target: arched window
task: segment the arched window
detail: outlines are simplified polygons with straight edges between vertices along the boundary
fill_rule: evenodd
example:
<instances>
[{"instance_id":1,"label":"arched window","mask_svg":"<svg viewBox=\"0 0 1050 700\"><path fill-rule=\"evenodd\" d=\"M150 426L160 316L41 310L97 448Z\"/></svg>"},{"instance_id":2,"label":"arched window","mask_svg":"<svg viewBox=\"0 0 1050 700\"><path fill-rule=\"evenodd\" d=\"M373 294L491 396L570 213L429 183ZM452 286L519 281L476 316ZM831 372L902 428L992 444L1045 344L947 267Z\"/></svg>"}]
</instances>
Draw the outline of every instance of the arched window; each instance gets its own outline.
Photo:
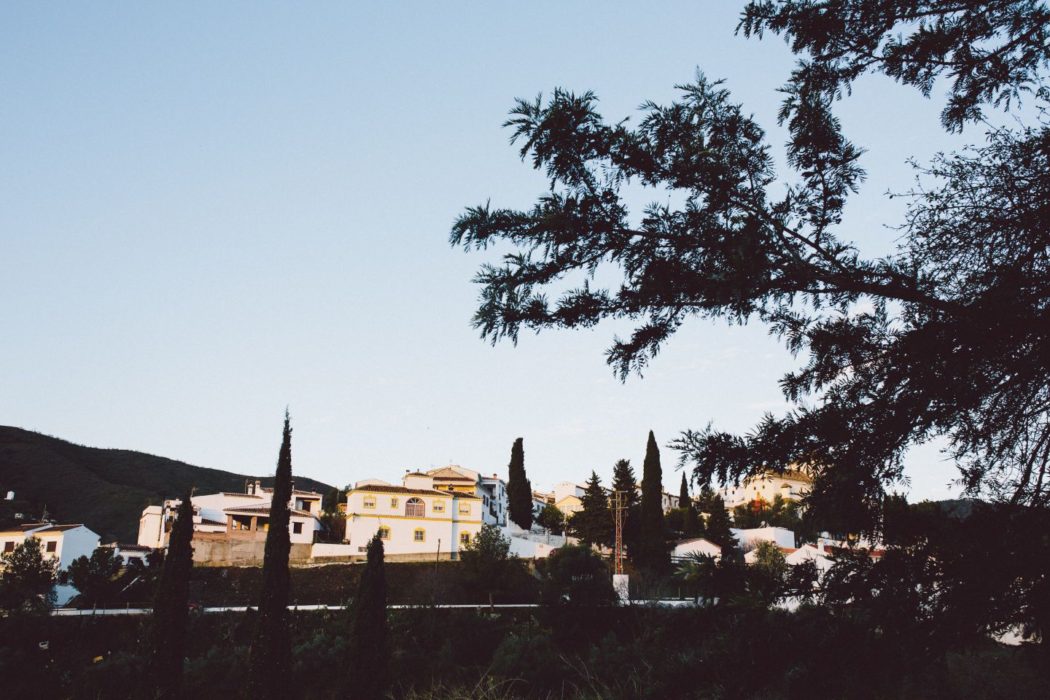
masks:
<instances>
[{"instance_id":1,"label":"arched window","mask_svg":"<svg viewBox=\"0 0 1050 700\"><path fill-rule=\"evenodd\" d=\"M405 512L406 517L414 517L421 518L425 517L425 505L422 499L413 497L406 501Z\"/></svg>"}]
</instances>

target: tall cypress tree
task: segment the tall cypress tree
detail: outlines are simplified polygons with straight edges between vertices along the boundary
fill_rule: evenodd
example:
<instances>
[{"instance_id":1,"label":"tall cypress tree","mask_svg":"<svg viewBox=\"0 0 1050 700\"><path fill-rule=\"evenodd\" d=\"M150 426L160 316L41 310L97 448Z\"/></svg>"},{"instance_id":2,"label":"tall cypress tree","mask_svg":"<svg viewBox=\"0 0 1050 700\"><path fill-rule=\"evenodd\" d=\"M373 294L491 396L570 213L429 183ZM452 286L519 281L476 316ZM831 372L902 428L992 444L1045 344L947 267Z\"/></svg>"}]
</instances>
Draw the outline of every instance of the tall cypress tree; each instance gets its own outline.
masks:
<instances>
[{"instance_id":1,"label":"tall cypress tree","mask_svg":"<svg viewBox=\"0 0 1050 700\"><path fill-rule=\"evenodd\" d=\"M245 697L254 698L286 698L292 696L290 622L287 607L289 598L290 578L288 563L290 548L289 521L289 503L292 493L291 439L290 418L286 410L282 443L279 454L270 510L269 525L265 546L262 593L256 632L249 654L249 676Z\"/></svg>"},{"instance_id":2,"label":"tall cypress tree","mask_svg":"<svg viewBox=\"0 0 1050 700\"><path fill-rule=\"evenodd\" d=\"M389 643L386 616L386 588L383 544L377 533L368 543L366 564L360 580L354 607L353 621L348 647L348 659L346 680L344 686L347 696L356 700L376 700L382 698L387 685L389 665Z\"/></svg>"},{"instance_id":3,"label":"tall cypress tree","mask_svg":"<svg viewBox=\"0 0 1050 700\"><path fill-rule=\"evenodd\" d=\"M570 526L576 535L587 545L596 545L611 546L613 540L614 530L613 518L609 505L609 498L596 472L592 471L592 475L588 481L585 491L581 499L582 509L574 514L570 520Z\"/></svg>"},{"instance_id":4,"label":"tall cypress tree","mask_svg":"<svg viewBox=\"0 0 1050 700\"><path fill-rule=\"evenodd\" d=\"M182 681L183 661L186 651L186 641L188 621L188 591L192 565L193 508L191 501L191 492L187 492L179 505L169 538L169 542L155 597L152 616L150 670L146 677L146 683L153 684L155 690L154 697L165 699L182 698Z\"/></svg>"},{"instance_id":5,"label":"tall cypress tree","mask_svg":"<svg viewBox=\"0 0 1050 700\"><path fill-rule=\"evenodd\" d=\"M698 511L689 493L686 474L683 472L680 490L680 497L679 508L684 511L683 524L683 536L689 538L698 536L701 530Z\"/></svg>"},{"instance_id":6,"label":"tall cypress tree","mask_svg":"<svg viewBox=\"0 0 1050 700\"><path fill-rule=\"evenodd\" d=\"M729 549L737 547L737 540L732 534L730 527L731 523L721 495L712 494L709 505L710 510L705 529L705 538L723 548L723 554Z\"/></svg>"},{"instance_id":7,"label":"tall cypress tree","mask_svg":"<svg viewBox=\"0 0 1050 700\"><path fill-rule=\"evenodd\" d=\"M621 459L616 462L613 472L612 489L623 493L626 510L623 528L623 541L629 557L633 562L640 529L640 500L636 475L629 460Z\"/></svg>"},{"instance_id":8,"label":"tall cypress tree","mask_svg":"<svg viewBox=\"0 0 1050 700\"><path fill-rule=\"evenodd\" d=\"M523 438L518 437L512 447L511 457L508 469L508 478L507 489L509 518L520 527L526 530L530 529L533 521L531 484L527 478L524 465Z\"/></svg>"},{"instance_id":9,"label":"tall cypress tree","mask_svg":"<svg viewBox=\"0 0 1050 700\"><path fill-rule=\"evenodd\" d=\"M666 545L665 525L662 504L662 472L659 451L653 432L650 430L643 468L639 540L638 553L635 559L639 566L656 571L664 571L670 567L669 551Z\"/></svg>"}]
</instances>

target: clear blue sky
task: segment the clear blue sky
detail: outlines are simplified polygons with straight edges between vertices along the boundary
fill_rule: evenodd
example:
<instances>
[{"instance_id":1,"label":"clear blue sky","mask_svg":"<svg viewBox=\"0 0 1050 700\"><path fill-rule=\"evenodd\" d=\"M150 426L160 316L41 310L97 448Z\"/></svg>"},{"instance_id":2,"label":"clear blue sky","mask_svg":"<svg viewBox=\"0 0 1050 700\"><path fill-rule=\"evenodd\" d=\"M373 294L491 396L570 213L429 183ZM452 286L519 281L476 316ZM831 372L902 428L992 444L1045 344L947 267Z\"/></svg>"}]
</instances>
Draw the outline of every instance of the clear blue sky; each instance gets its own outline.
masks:
<instances>
[{"instance_id":1,"label":"clear blue sky","mask_svg":"<svg viewBox=\"0 0 1050 700\"><path fill-rule=\"evenodd\" d=\"M520 346L484 344L469 324L478 291L469 281L484 257L449 248L450 223L464 207L489 199L503 206L527 206L544 187L544 181L519 160L500 126L515 98L553 89L596 90L608 118L632 117L644 99L668 102L697 69L726 79L736 98L761 120L781 154L775 111L792 59L782 40L734 37L738 5L712 1L676 3L211 3L3 3L0 20L0 421L89 445L143 450L205 466L255 473L273 472L285 404L293 410L295 472L340 485L367 477L396 479L404 469L454 462L486 472L505 472L512 440L524 436L527 472L539 489L562 479L584 480L593 468L607 481L615 459L629 457L639 469L649 428L664 445L683 429L708 424L741 432L783 404L776 380L796 363L759 324L737 329L698 320L675 337L644 377L618 382L602 357L617 327L523 337ZM938 128L939 104L877 77L863 82L840 110L849 136L867 149L868 182L849 208L844 234L871 255L891 251L901 206L881 196L910 182L905 156L924 158L955 143ZM929 446L910 459L911 497L945 498L955 471ZM676 454L664 449L665 486L677 489Z\"/></svg>"}]
</instances>

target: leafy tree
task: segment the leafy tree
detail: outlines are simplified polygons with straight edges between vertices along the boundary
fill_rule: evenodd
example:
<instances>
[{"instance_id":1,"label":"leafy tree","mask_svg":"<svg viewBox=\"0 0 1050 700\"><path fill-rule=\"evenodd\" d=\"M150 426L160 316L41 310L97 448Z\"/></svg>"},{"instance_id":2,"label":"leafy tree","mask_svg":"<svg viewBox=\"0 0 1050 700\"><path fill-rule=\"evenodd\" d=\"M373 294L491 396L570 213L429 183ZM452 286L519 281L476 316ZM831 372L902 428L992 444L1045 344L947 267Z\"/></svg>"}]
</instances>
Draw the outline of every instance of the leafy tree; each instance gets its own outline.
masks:
<instances>
[{"instance_id":1,"label":"leafy tree","mask_svg":"<svg viewBox=\"0 0 1050 700\"><path fill-rule=\"evenodd\" d=\"M156 697L166 699L182 698L183 660L187 652L187 639L189 592L189 582L192 570L193 509L190 491L180 500L169 538L168 551L164 557L154 602L151 624L151 645L149 667L146 682L154 685Z\"/></svg>"},{"instance_id":2,"label":"leafy tree","mask_svg":"<svg viewBox=\"0 0 1050 700\"><path fill-rule=\"evenodd\" d=\"M667 546L662 499L663 491L659 450L653 432L650 430L643 469L642 488L640 511L640 530L637 551L632 559L640 567L656 571L666 571L670 565L669 551Z\"/></svg>"},{"instance_id":3,"label":"leafy tree","mask_svg":"<svg viewBox=\"0 0 1050 700\"><path fill-rule=\"evenodd\" d=\"M493 595L505 589L513 561L509 553L510 541L504 537L498 527L486 524L482 526L477 536L461 549L460 556L465 571L468 587L486 595L491 604Z\"/></svg>"},{"instance_id":4,"label":"leafy tree","mask_svg":"<svg viewBox=\"0 0 1050 700\"><path fill-rule=\"evenodd\" d=\"M540 513L537 520L538 524L552 533L560 536L564 531L566 519L564 513L553 504L547 503Z\"/></svg>"},{"instance_id":5,"label":"leafy tree","mask_svg":"<svg viewBox=\"0 0 1050 700\"><path fill-rule=\"evenodd\" d=\"M784 593L789 572L789 568L784 555L774 542L763 541L755 548L755 562L749 567L747 587L755 601L764 606L771 605L780 596Z\"/></svg>"},{"instance_id":6,"label":"leafy tree","mask_svg":"<svg viewBox=\"0 0 1050 700\"><path fill-rule=\"evenodd\" d=\"M583 544L590 546L611 546L614 532L614 525L608 499L608 495L601 485L600 477L593 471L588 482L584 494L581 498L582 508L570 517L569 526L574 535L580 539Z\"/></svg>"},{"instance_id":7,"label":"leafy tree","mask_svg":"<svg viewBox=\"0 0 1050 700\"><path fill-rule=\"evenodd\" d=\"M800 502L787 500L777 493L771 502L760 498L733 508L733 523L738 528L779 527L785 528L794 532L798 541L813 541L817 533L812 519L804 517Z\"/></svg>"},{"instance_id":8,"label":"leafy tree","mask_svg":"<svg viewBox=\"0 0 1050 700\"><path fill-rule=\"evenodd\" d=\"M94 550L90 556L81 556L69 564L67 575L69 581L79 592L83 603L87 605L106 605L111 603L119 592L121 584L122 560L113 547L99 547Z\"/></svg>"},{"instance_id":9,"label":"leafy tree","mask_svg":"<svg viewBox=\"0 0 1050 700\"><path fill-rule=\"evenodd\" d=\"M291 638L289 614L287 609L290 592L290 575L288 566L290 547L289 523L290 519L289 504L292 494L291 429L289 416L286 410L282 438L275 476L264 555L262 591L256 630L249 654L249 676L246 693L248 697L287 698L293 694L291 671Z\"/></svg>"},{"instance_id":10,"label":"leafy tree","mask_svg":"<svg viewBox=\"0 0 1050 700\"><path fill-rule=\"evenodd\" d=\"M365 569L362 573L353 607L353 621L349 640L346 685L348 696L357 700L377 700L383 697L389 680L390 645L386 615L387 584L385 574L383 542L377 534L368 542Z\"/></svg>"},{"instance_id":11,"label":"leafy tree","mask_svg":"<svg viewBox=\"0 0 1050 700\"><path fill-rule=\"evenodd\" d=\"M33 613L45 613L55 604L55 594L53 589L57 574L57 562L49 558L45 558L39 540L29 536L11 552L0 556L0 608L9 611L21 611Z\"/></svg>"},{"instance_id":12,"label":"leafy tree","mask_svg":"<svg viewBox=\"0 0 1050 700\"><path fill-rule=\"evenodd\" d=\"M541 596L544 602L551 605L594 606L615 604L616 597L612 584L611 572L605 561L588 546L574 546L570 545L554 550L549 557L538 562L538 566L541 579Z\"/></svg>"},{"instance_id":13,"label":"leafy tree","mask_svg":"<svg viewBox=\"0 0 1050 700\"><path fill-rule=\"evenodd\" d=\"M805 366L780 382L795 409L780 417L768 416L746 437L708 429L685 432L675 444L701 483L715 477L723 483L766 470L804 463L816 477L810 504L836 530L876 529L885 488L902 477L903 456L911 445L945 437L971 494L1042 507L1050 502L1050 324L1047 317L1050 263L1045 235L1050 191L1046 74L1050 59L1050 8L1035 0L999 0L981 3L881 0L748 2L739 26L745 35L782 34L800 60L785 86L780 121L789 130L785 158L777 160L760 125L734 102L725 86L700 74L668 106L645 102L638 127L600 117L595 94L555 90L549 99L518 100L507 122L524 158L546 175L550 186L528 210L471 207L452 225L451 244L474 250L507 242L516 249L500 265L484 264L475 279L482 287L474 324L491 341L516 338L522 329L590 328L606 317L635 321L631 335L614 342L606 357L622 378L642 369L682 324L694 317L766 322L793 353L806 353ZM942 124L957 131L978 121L988 105L1014 112L1021 95L1033 101L1032 123L989 130L985 145L938 157L919 172L922 186L902 193L909 203L894 254L868 259L843 235L845 204L863 183L862 149L849 141L834 113L835 102L849 95L852 82L866 72L881 72L928 95L940 77L951 82ZM632 215L623 188L629 184L683 193L681 206L659 201ZM566 291L566 281L583 273L588 281ZM594 281L617 278L622 277L605 289Z\"/></svg>"},{"instance_id":14,"label":"leafy tree","mask_svg":"<svg viewBox=\"0 0 1050 700\"><path fill-rule=\"evenodd\" d=\"M507 495L508 499L508 513L511 520L523 529L530 530L532 523L532 489L531 484L527 478L524 465L523 438L517 438L512 447L511 457L508 469Z\"/></svg>"},{"instance_id":15,"label":"leafy tree","mask_svg":"<svg viewBox=\"0 0 1050 700\"><path fill-rule=\"evenodd\" d=\"M623 542L629 557L633 558L633 554L637 543L640 530L640 499L637 479L630 461L622 458L615 463L613 472L612 489L623 494L625 509L625 517L623 527Z\"/></svg>"}]
</instances>

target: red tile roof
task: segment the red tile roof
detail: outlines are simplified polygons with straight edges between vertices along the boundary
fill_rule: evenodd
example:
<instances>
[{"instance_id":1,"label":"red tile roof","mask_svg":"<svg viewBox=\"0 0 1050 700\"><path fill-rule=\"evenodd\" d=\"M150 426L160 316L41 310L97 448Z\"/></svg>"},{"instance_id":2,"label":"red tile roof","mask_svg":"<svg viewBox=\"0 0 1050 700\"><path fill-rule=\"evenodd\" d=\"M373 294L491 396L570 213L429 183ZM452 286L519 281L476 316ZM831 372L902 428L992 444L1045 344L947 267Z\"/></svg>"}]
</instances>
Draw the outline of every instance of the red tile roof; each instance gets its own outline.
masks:
<instances>
[{"instance_id":1,"label":"red tile roof","mask_svg":"<svg viewBox=\"0 0 1050 700\"><path fill-rule=\"evenodd\" d=\"M370 484L361 486L350 491L361 491L381 493L415 494L419 495L438 496L448 497L453 496L464 499L482 500L476 496L446 491L441 491L429 489L413 489L402 486Z\"/></svg>"}]
</instances>

